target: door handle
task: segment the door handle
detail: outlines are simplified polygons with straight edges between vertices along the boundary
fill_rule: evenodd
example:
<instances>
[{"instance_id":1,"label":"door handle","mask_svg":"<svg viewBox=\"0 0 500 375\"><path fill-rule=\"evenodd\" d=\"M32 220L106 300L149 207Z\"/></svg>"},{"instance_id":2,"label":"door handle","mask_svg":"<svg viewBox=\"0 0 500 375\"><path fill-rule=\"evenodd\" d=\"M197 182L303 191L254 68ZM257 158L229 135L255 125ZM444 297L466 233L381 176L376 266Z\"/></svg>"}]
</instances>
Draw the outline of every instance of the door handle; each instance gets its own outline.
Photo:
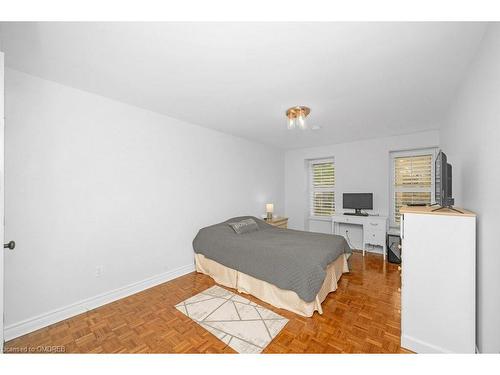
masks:
<instances>
[{"instance_id":1,"label":"door handle","mask_svg":"<svg viewBox=\"0 0 500 375\"><path fill-rule=\"evenodd\" d=\"M14 249L16 244L15 245L15 241L11 241L7 243L5 243L3 247L12 250Z\"/></svg>"}]
</instances>

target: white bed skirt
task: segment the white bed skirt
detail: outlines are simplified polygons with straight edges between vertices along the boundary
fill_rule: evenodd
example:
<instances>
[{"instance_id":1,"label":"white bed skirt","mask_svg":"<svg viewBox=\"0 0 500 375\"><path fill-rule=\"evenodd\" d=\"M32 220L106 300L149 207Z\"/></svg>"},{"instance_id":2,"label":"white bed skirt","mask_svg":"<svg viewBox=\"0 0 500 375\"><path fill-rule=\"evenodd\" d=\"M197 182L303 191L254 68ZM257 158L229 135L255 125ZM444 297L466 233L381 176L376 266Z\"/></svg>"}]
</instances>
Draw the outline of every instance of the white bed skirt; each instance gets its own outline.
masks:
<instances>
[{"instance_id":1,"label":"white bed skirt","mask_svg":"<svg viewBox=\"0 0 500 375\"><path fill-rule=\"evenodd\" d=\"M233 288L244 293L250 294L276 307L285 309L306 317L311 317L315 310L322 314L321 304L325 299L329 293L336 290L338 281L343 273L349 272L347 261L348 255L344 254L340 255L337 259L328 265L324 282L314 301L310 302L306 302L299 297L294 291L281 289L274 285L264 281L227 267L204 256L205 255L195 253L195 257L196 271L207 275L211 277L218 283L227 287Z\"/></svg>"}]
</instances>

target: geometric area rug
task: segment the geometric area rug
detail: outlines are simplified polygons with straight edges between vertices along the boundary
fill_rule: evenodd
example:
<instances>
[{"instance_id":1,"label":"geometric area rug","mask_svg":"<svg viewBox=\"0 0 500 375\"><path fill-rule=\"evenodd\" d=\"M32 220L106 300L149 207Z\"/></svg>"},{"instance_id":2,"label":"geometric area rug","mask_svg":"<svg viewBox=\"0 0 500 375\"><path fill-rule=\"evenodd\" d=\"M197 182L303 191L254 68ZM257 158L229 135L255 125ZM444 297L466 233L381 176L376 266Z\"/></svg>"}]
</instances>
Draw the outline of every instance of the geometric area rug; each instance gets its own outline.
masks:
<instances>
[{"instance_id":1,"label":"geometric area rug","mask_svg":"<svg viewBox=\"0 0 500 375\"><path fill-rule=\"evenodd\" d=\"M239 353L260 353L282 329L289 322L285 318L244 298L216 285L180 303L175 306L178 310L196 322L208 331Z\"/></svg>"}]
</instances>

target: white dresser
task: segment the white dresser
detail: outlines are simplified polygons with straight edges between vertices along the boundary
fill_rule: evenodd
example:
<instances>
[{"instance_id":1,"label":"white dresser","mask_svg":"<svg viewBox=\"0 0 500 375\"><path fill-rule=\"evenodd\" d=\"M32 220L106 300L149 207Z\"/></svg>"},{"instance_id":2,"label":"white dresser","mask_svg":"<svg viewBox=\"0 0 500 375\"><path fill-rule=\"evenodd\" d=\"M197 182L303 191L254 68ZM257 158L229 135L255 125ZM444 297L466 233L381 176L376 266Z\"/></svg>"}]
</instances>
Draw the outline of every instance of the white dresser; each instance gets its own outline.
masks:
<instances>
[{"instance_id":1,"label":"white dresser","mask_svg":"<svg viewBox=\"0 0 500 375\"><path fill-rule=\"evenodd\" d=\"M465 214L460 214L448 209L432 212L433 207L402 207L401 212L402 261L401 286L401 346L418 353L475 353L475 269L476 247L476 214L462 210Z\"/></svg>"},{"instance_id":2,"label":"white dresser","mask_svg":"<svg viewBox=\"0 0 500 375\"><path fill-rule=\"evenodd\" d=\"M345 234L340 232L340 224L349 224L362 226L363 232L363 240L362 244L363 256L365 255L365 248L367 244L378 246L382 247L383 251L384 261L386 256L386 236L388 224L388 218L385 216L367 216L345 215L334 215L332 218L332 234L343 235Z\"/></svg>"}]
</instances>

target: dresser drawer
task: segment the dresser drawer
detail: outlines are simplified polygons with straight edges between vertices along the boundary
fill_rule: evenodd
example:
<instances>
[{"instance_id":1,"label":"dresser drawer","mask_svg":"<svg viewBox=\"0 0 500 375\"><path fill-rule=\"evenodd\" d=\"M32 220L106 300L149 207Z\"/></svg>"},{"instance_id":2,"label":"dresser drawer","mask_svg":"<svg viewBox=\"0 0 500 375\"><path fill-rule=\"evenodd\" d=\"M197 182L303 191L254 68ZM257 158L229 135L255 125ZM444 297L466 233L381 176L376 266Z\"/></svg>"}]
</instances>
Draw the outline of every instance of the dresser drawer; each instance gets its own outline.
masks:
<instances>
[{"instance_id":1,"label":"dresser drawer","mask_svg":"<svg viewBox=\"0 0 500 375\"><path fill-rule=\"evenodd\" d=\"M275 226L281 228L287 229L287 222L283 222L278 224L272 224Z\"/></svg>"}]
</instances>

